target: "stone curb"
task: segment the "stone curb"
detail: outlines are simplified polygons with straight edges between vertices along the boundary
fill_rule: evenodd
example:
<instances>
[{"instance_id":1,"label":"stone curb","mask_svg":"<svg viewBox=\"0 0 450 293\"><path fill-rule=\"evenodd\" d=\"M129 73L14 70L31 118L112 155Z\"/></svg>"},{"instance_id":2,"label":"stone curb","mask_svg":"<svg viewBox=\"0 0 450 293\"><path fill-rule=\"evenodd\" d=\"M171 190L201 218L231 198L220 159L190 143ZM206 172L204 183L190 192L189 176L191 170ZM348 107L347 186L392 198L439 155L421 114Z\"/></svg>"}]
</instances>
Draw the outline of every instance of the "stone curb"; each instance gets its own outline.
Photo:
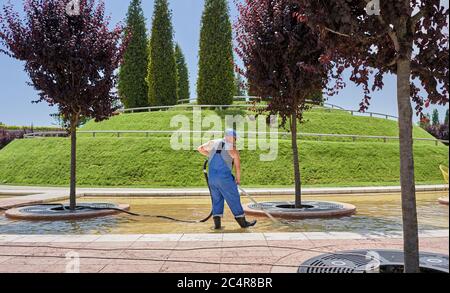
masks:
<instances>
[{"instance_id":1,"label":"stone curb","mask_svg":"<svg viewBox=\"0 0 450 293\"><path fill-rule=\"evenodd\" d=\"M70 243L93 242L176 242L185 242L236 241L273 241L296 240L364 240L387 239L399 239L403 237L401 231L390 231L386 232L373 233L369 232L365 233L349 232L298 232L276 233L272 232L264 233L219 233L187 234L135 234L79 235L36 235L0 234L0 243L9 243L14 242L18 243L39 242L47 242L51 243L66 242ZM449 238L449 230L423 230L419 232L419 238Z\"/></svg>"}]
</instances>

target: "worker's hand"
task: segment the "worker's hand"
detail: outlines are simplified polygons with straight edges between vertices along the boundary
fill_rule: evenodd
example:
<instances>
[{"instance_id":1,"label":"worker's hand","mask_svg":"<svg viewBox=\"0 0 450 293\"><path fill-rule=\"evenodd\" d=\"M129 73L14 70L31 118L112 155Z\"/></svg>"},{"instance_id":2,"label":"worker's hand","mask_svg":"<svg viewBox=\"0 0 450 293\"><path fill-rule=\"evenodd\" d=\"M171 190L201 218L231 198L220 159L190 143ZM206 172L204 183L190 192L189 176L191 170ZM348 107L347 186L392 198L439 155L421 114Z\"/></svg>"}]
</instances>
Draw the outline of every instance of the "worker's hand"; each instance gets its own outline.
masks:
<instances>
[{"instance_id":1,"label":"worker's hand","mask_svg":"<svg viewBox=\"0 0 450 293\"><path fill-rule=\"evenodd\" d=\"M239 187L241 184L241 179L240 178L236 178L236 183Z\"/></svg>"}]
</instances>

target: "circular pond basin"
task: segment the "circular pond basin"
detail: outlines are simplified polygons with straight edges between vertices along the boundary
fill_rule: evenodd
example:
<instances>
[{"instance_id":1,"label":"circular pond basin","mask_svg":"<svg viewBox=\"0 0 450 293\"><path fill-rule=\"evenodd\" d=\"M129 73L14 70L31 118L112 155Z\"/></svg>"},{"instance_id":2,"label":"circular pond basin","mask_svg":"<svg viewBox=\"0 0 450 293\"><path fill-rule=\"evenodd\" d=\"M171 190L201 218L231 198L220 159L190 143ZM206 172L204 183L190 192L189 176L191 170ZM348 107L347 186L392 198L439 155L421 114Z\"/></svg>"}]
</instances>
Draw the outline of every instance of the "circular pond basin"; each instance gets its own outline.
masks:
<instances>
[{"instance_id":1,"label":"circular pond basin","mask_svg":"<svg viewBox=\"0 0 450 293\"><path fill-rule=\"evenodd\" d=\"M449 203L449 198L448 196L446 197L442 197L438 199L439 203L445 205L447 205L448 207Z\"/></svg>"},{"instance_id":2,"label":"circular pond basin","mask_svg":"<svg viewBox=\"0 0 450 293\"><path fill-rule=\"evenodd\" d=\"M106 216L121 213L121 211L125 211L129 210L129 204L122 204L118 205L110 203L81 203L76 206L75 210L71 211L69 205L65 204L45 204L28 206L9 209L5 212L5 216L11 219L35 221L53 221L74 220L87 219Z\"/></svg>"},{"instance_id":3,"label":"circular pond basin","mask_svg":"<svg viewBox=\"0 0 450 293\"><path fill-rule=\"evenodd\" d=\"M302 219L325 218L336 218L350 216L356 212L356 207L353 205L345 203L325 201L302 201L302 207L296 209L294 201L273 201L271 202L250 203L244 206L244 210L247 215L264 216L268 213L273 217L285 219Z\"/></svg>"}]
</instances>

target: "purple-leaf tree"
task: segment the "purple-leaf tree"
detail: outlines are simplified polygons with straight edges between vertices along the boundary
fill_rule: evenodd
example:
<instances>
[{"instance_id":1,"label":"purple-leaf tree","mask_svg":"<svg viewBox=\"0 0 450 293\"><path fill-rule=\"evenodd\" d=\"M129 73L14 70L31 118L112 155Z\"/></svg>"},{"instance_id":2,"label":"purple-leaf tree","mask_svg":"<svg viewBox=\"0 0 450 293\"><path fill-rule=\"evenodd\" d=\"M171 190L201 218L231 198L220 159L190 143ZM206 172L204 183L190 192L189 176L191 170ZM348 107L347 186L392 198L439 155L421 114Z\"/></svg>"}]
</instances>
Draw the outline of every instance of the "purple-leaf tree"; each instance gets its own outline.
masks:
<instances>
[{"instance_id":1,"label":"purple-leaf tree","mask_svg":"<svg viewBox=\"0 0 450 293\"><path fill-rule=\"evenodd\" d=\"M292 144L295 184L295 207L301 208L301 181L298 152L297 137L297 122L302 120L304 110L308 108L307 102L309 98L326 88L328 78L328 74L331 64L322 62L320 58L325 52L318 40L317 35L305 24L298 22L295 16L299 11L299 5L291 0L264 0L258 1L246 0L238 4L239 18L235 26L238 46L236 52L242 60L245 68L239 72L244 75L252 88L252 94L255 94L268 101L268 107L262 110L272 115L279 115L282 120L282 126L289 122Z\"/></svg>"},{"instance_id":2,"label":"purple-leaf tree","mask_svg":"<svg viewBox=\"0 0 450 293\"><path fill-rule=\"evenodd\" d=\"M99 121L109 118L117 109L117 97L113 90L116 84L116 71L122 58L125 43L121 43L122 28L118 26L111 30L109 26L109 20L104 14L104 5L103 1L89 0L24 0L24 15L22 19L14 10L11 4L4 6L0 18L0 40L2 47L0 51L11 57L24 61L26 70L31 80L31 85L39 92L39 98L37 102L46 102L52 106L57 106L71 136L70 202L70 207L73 211L76 206L76 129L81 118L92 118Z\"/></svg>"},{"instance_id":3,"label":"purple-leaf tree","mask_svg":"<svg viewBox=\"0 0 450 293\"><path fill-rule=\"evenodd\" d=\"M397 102L399 115L400 157L404 241L405 263L405 272L419 272L418 231L416 205L412 129L413 103L414 101L416 114L422 115L422 109L430 104L445 105L449 100L449 76L448 23L449 11L441 5L439 0L384 0L380 1L364 0L326 0L295 0L301 7L301 12L297 14L298 21L311 27L320 37L321 43L328 49L321 59L333 62L339 76L348 67L351 71L351 81L363 87L365 95L360 105L362 112L368 108L370 101L370 93L383 88L385 75L395 74L397 78Z\"/></svg>"}]
</instances>

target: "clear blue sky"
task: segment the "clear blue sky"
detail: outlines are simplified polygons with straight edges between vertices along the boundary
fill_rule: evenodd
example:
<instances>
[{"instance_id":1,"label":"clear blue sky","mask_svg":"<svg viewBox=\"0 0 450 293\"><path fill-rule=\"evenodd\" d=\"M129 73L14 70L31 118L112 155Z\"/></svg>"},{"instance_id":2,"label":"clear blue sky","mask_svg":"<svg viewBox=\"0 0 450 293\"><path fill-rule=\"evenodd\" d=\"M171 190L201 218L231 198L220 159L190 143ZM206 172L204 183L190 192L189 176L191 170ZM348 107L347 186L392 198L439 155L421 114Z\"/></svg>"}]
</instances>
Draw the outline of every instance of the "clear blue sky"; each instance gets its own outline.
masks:
<instances>
[{"instance_id":1,"label":"clear blue sky","mask_svg":"<svg viewBox=\"0 0 450 293\"><path fill-rule=\"evenodd\" d=\"M0 121L9 125L33 125L38 126L50 125L54 122L48 115L57 111L49 107L45 103L35 104L30 103L37 98L35 90L26 84L28 77L24 71L22 63L0 54ZM179 43L185 53L190 73L191 96L195 98L197 71L200 22L204 0L170 0L170 7L173 13L173 24L175 32L175 41ZM373 95L372 105L369 110L375 112L397 115L395 78L389 76L385 81L385 87L383 91ZM348 86L337 96L329 98L329 102L351 109L357 109L363 92L348 81ZM130 0L106 0L107 14L111 15L113 24L124 21ZM143 7L147 22L148 29L150 29L154 0L143 0ZM229 0L231 15L234 21L238 15L233 0ZM12 0L16 3L17 10L21 9L22 0ZM439 107L442 119L447 107ZM0 8L9 1L7 0L0 0Z\"/></svg>"}]
</instances>

